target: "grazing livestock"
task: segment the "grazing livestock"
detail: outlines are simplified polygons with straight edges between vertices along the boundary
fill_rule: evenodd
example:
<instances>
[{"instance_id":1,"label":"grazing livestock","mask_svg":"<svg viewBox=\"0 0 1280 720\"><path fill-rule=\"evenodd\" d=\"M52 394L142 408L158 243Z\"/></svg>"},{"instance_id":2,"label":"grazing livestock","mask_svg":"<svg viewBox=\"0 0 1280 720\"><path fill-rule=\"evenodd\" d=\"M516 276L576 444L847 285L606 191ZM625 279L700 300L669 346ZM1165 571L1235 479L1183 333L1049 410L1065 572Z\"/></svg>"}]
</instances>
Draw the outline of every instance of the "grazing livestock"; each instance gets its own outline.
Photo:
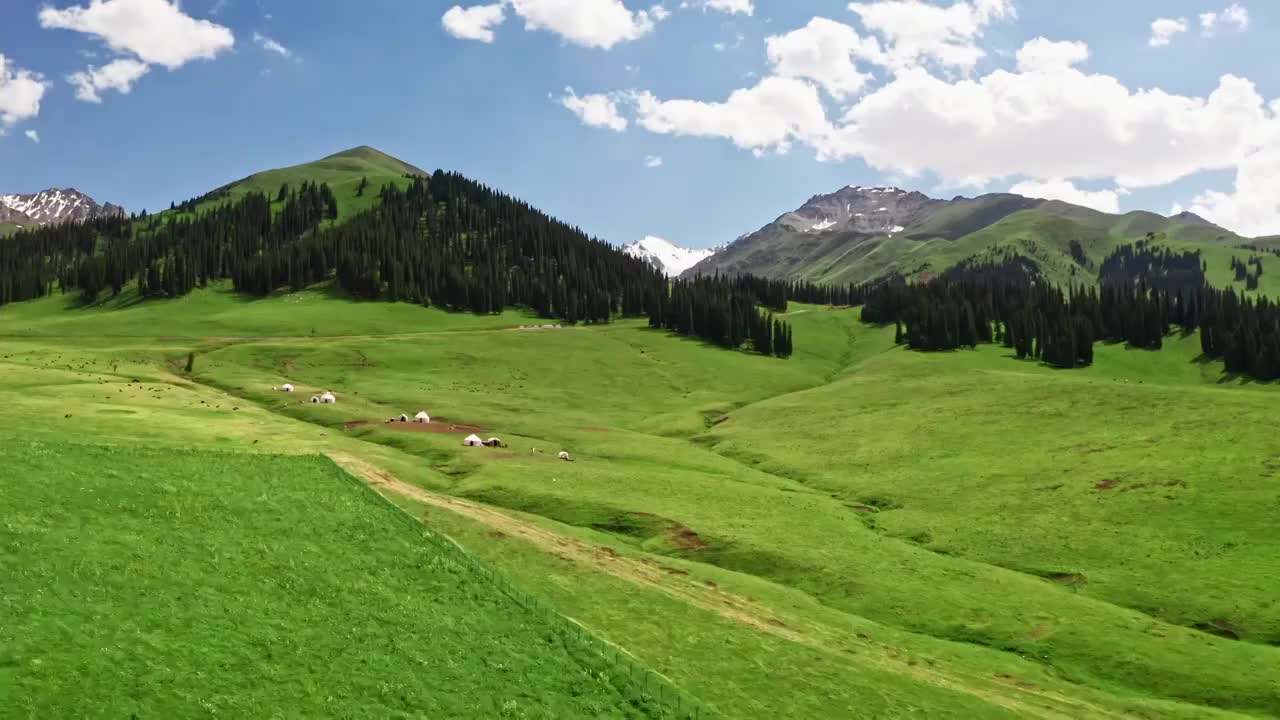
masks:
<instances>
[{"instance_id":1,"label":"grazing livestock","mask_svg":"<svg viewBox=\"0 0 1280 720\"><path fill-rule=\"evenodd\" d=\"M572 459L569 453L565 451L561 451L558 456L559 460L568 461L572 462Z\"/></svg>"}]
</instances>

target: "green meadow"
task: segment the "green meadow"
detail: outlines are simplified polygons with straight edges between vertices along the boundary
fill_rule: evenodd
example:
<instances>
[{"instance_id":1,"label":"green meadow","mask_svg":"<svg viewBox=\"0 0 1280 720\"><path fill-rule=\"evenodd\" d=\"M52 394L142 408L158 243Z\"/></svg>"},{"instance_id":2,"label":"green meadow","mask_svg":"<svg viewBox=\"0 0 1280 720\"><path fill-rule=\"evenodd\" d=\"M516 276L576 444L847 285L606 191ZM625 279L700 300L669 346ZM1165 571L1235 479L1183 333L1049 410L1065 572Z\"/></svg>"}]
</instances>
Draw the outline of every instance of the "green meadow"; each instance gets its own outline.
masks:
<instances>
[{"instance_id":1,"label":"green meadow","mask_svg":"<svg viewBox=\"0 0 1280 720\"><path fill-rule=\"evenodd\" d=\"M1199 361L1198 338L1172 336L1158 354L1099 344L1092 368L1063 372L1015 359L1000 346L927 356L893 346L893 330L862 325L855 310L791 305L797 353L786 361L726 351L648 328L643 320L545 331L512 329L536 321L517 312L478 317L391 303L355 303L322 287L250 302L216 286L173 301L118 300L84 309L58 297L0 308L0 450L6 492L0 499L5 585L0 690L19 698L17 716L197 714L203 701L227 715L610 717L663 710L636 702L591 655L558 643L545 624L436 556L411 527L355 484L358 477L529 594L645 666L714 715L727 718L928 717L1255 717L1280 715L1280 444L1271 427L1276 389L1222 376L1220 364ZM506 448L463 448L460 426L503 439ZM422 410L436 418L435 433L382 421ZM94 678L77 695L54 666ZM338 394L335 406L307 402L322 389Z\"/></svg>"}]
</instances>

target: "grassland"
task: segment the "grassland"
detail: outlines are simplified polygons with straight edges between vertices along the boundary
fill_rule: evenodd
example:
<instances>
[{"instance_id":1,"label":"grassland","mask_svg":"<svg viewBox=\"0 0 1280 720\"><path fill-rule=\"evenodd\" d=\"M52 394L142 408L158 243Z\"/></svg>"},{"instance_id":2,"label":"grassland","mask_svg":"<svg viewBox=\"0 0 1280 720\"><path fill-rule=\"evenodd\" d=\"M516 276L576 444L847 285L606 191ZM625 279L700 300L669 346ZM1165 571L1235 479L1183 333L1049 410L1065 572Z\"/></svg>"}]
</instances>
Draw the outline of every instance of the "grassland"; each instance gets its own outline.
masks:
<instances>
[{"instance_id":1,"label":"grassland","mask_svg":"<svg viewBox=\"0 0 1280 720\"><path fill-rule=\"evenodd\" d=\"M596 668L585 665L551 628L423 540L420 534L327 461L314 458L110 448L8 439L0 448L0 461L6 469L0 572L6 579L0 611L0 686L5 716L295 716L388 717L646 717Z\"/></svg>"},{"instance_id":2,"label":"grassland","mask_svg":"<svg viewBox=\"0 0 1280 720\"><path fill-rule=\"evenodd\" d=\"M382 491L540 598L628 652L724 717L1212 717L1280 715L1280 614L1275 598L1279 485L1270 462L1278 447L1268 423L1274 388L1223 378L1216 364L1198 362L1196 338L1171 338L1160 354L1099 345L1095 367L1069 373L1015 360L998 348L931 356L893 348L891 330L863 326L854 311L792 306L798 354L787 362L726 352L625 321L608 326L532 332L501 329L528 321L520 316L451 315L408 305L353 303L318 290L248 302L211 288L183 300L69 310L57 298L0 309L0 434L42 443L64 442L67 432L127 454L139 446L298 455L330 454L404 483ZM511 446L503 451L465 450L455 434L406 431L379 421L418 409L501 436ZM247 486L210 468L200 485L230 504ZM312 406L305 398L322 387L339 393L337 406ZM300 387L293 396L270 390L287 379ZM180 372L188 351L197 352L194 374ZM560 448L574 453L574 464L553 459Z\"/></svg>"}]
</instances>

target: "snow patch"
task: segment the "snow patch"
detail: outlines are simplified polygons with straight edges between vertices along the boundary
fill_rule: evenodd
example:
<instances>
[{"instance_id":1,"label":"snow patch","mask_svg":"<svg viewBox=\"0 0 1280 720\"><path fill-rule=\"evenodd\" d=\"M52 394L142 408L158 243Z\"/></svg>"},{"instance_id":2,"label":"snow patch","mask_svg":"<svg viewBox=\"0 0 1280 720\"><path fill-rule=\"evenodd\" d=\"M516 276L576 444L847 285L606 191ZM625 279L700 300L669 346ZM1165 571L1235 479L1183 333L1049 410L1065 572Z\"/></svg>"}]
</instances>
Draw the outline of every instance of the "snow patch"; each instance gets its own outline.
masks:
<instances>
[{"instance_id":1,"label":"snow patch","mask_svg":"<svg viewBox=\"0 0 1280 720\"><path fill-rule=\"evenodd\" d=\"M811 226L811 230L822 232L836 225L834 220L824 218L824 220Z\"/></svg>"},{"instance_id":2,"label":"snow patch","mask_svg":"<svg viewBox=\"0 0 1280 720\"><path fill-rule=\"evenodd\" d=\"M626 245L623 250L628 255L648 262L662 271L669 277L675 277L724 248L696 249L679 247L662 238L652 236L648 236L640 241Z\"/></svg>"}]
</instances>

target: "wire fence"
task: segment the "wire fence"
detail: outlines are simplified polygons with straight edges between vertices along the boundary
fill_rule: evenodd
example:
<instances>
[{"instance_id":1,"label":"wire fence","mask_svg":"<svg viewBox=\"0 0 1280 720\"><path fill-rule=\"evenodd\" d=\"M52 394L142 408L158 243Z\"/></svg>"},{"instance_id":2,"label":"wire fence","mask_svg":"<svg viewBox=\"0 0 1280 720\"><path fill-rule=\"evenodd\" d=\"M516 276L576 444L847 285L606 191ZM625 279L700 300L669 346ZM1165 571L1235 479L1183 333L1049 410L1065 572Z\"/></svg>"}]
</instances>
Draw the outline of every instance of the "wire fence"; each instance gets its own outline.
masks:
<instances>
[{"instance_id":1,"label":"wire fence","mask_svg":"<svg viewBox=\"0 0 1280 720\"><path fill-rule=\"evenodd\" d=\"M615 645L595 636L580 624L561 614L551 606L522 590L509 579L477 560L451 538L428 527L417 518L344 468L340 468L344 474L380 502L392 509L394 513L441 551L446 558L485 581L529 612L546 622L567 644L587 654L608 674L608 679L631 696L633 701L650 711L657 710L659 717L677 720L708 720L717 717L700 703L684 694L665 678L646 667L633 657Z\"/></svg>"}]
</instances>

